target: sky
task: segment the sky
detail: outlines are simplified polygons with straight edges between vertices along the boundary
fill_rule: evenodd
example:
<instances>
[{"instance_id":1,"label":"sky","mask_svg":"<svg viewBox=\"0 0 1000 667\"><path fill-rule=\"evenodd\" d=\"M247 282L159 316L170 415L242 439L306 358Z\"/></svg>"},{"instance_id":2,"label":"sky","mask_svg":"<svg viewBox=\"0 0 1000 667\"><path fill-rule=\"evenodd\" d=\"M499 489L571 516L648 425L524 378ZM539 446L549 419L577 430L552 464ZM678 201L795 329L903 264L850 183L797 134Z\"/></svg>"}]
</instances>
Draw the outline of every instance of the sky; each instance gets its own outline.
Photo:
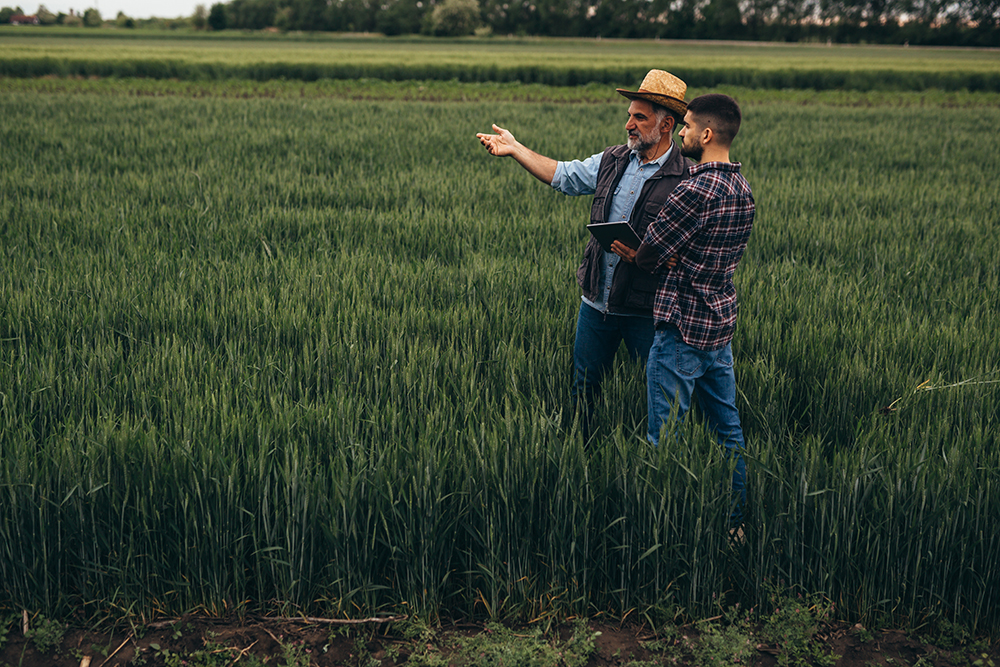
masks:
<instances>
[{"instance_id":1,"label":"sky","mask_svg":"<svg viewBox=\"0 0 1000 667\"><path fill-rule=\"evenodd\" d=\"M120 11L133 18L174 18L191 16L198 4L203 4L207 11L217 0L0 0L0 6L20 6L27 14L34 14L41 3L51 12L55 14L62 12L68 14L70 9L79 14L92 7L98 9L103 19L114 19Z\"/></svg>"}]
</instances>

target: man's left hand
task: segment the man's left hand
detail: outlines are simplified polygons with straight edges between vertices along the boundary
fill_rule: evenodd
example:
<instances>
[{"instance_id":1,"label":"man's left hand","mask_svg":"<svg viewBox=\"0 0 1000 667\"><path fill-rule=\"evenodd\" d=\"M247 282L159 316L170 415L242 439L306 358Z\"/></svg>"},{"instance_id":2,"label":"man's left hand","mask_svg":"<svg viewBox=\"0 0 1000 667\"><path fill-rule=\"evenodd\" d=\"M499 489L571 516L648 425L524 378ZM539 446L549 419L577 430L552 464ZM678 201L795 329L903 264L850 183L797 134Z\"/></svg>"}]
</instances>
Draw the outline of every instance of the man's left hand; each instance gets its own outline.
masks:
<instances>
[{"instance_id":1,"label":"man's left hand","mask_svg":"<svg viewBox=\"0 0 1000 667\"><path fill-rule=\"evenodd\" d=\"M636 250L633 249L621 242L616 240L612 243L611 250L622 258L626 263L634 263L636 254Z\"/></svg>"}]
</instances>

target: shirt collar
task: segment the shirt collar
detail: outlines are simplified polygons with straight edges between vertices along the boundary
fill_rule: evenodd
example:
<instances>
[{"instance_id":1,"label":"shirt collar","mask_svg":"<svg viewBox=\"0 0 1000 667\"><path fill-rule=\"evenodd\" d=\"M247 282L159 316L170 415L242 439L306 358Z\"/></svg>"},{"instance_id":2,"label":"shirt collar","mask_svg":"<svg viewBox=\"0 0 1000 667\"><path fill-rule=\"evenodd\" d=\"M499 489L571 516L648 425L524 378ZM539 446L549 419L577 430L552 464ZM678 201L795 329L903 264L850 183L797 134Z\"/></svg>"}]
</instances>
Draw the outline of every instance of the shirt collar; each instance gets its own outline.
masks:
<instances>
[{"instance_id":1,"label":"shirt collar","mask_svg":"<svg viewBox=\"0 0 1000 667\"><path fill-rule=\"evenodd\" d=\"M689 175L691 175L712 169L729 172L740 172L741 163L737 162L728 162L714 161L704 163L694 164L689 167Z\"/></svg>"}]
</instances>

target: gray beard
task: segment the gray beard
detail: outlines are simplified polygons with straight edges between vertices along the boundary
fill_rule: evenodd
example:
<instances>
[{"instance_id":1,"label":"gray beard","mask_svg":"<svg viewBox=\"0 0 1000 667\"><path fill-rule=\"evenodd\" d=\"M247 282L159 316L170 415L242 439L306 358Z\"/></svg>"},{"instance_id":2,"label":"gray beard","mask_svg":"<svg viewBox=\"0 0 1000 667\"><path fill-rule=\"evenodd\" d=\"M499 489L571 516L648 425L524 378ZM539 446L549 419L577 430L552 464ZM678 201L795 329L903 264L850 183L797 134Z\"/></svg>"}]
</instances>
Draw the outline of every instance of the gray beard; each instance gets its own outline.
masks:
<instances>
[{"instance_id":1,"label":"gray beard","mask_svg":"<svg viewBox=\"0 0 1000 667\"><path fill-rule=\"evenodd\" d=\"M648 135L644 135L640 132L638 137L628 136L627 143L628 148L643 154L658 143L662 137L662 133L657 133L655 130Z\"/></svg>"}]
</instances>

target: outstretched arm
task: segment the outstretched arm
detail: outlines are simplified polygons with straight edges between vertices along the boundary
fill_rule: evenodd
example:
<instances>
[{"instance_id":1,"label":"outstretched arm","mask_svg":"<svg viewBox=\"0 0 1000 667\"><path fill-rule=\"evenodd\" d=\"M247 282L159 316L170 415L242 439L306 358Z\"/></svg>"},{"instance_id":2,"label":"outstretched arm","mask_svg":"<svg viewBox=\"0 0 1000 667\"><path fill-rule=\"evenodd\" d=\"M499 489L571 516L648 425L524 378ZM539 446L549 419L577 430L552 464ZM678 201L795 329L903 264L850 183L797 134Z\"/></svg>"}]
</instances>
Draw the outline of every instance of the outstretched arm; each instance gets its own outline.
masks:
<instances>
[{"instance_id":1,"label":"outstretched arm","mask_svg":"<svg viewBox=\"0 0 1000 667\"><path fill-rule=\"evenodd\" d=\"M477 138L490 154L496 156L508 156L512 157L531 174L546 184L551 185L558 164L555 160L541 155L520 144L509 131L493 124L492 129L498 134L491 134L477 133Z\"/></svg>"}]
</instances>

